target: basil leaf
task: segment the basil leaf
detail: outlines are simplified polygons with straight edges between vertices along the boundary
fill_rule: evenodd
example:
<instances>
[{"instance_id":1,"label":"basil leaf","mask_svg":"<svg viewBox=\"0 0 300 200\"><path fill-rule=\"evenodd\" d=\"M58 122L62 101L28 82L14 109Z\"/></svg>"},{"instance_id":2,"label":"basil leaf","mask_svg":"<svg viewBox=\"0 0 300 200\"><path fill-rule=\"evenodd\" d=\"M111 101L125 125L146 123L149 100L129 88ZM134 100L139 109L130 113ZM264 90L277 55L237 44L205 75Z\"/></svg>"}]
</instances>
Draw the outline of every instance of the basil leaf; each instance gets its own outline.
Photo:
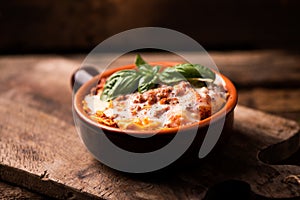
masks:
<instances>
[{"instance_id":1,"label":"basil leaf","mask_svg":"<svg viewBox=\"0 0 300 200\"><path fill-rule=\"evenodd\" d=\"M138 91L141 93L145 92L150 89L154 88L158 82L158 78L157 73L159 72L160 68L160 66L155 66L150 68L152 68L151 74L150 72L143 75L139 81Z\"/></svg>"},{"instance_id":2,"label":"basil leaf","mask_svg":"<svg viewBox=\"0 0 300 200\"><path fill-rule=\"evenodd\" d=\"M159 74L159 78L163 83L168 84L174 84L181 81L185 81L188 80L192 85L197 86L201 86L205 84L204 81L206 79L210 82L214 80L215 78L215 73L208 68L197 64L183 63L185 64L180 64L173 66L175 67L170 67L166 68L163 72ZM201 80L196 80L192 78L198 78Z\"/></svg>"},{"instance_id":3,"label":"basil leaf","mask_svg":"<svg viewBox=\"0 0 300 200\"><path fill-rule=\"evenodd\" d=\"M159 77L160 81L166 84L173 84L187 79L173 67L168 67L164 69L164 71L159 74Z\"/></svg>"},{"instance_id":4,"label":"basil leaf","mask_svg":"<svg viewBox=\"0 0 300 200\"><path fill-rule=\"evenodd\" d=\"M199 77L200 75L199 71L194 67L194 65L188 63L184 63L184 64L175 65L174 68L176 71L186 78Z\"/></svg>"},{"instance_id":5,"label":"basil leaf","mask_svg":"<svg viewBox=\"0 0 300 200\"><path fill-rule=\"evenodd\" d=\"M144 75L149 75L153 74L153 67L147 64L143 64L145 65L141 65L137 66L139 70L137 71L140 73Z\"/></svg>"},{"instance_id":6,"label":"basil leaf","mask_svg":"<svg viewBox=\"0 0 300 200\"><path fill-rule=\"evenodd\" d=\"M175 65L174 68L175 68L177 72L181 73L185 78L208 78L214 80L215 78L215 73L213 72L208 68L201 65L197 64L184 63L184 64Z\"/></svg>"},{"instance_id":7,"label":"basil leaf","mask_svg":"<svg viewBox=\"0 0 300 200\"><path fill-rule=\"evenodd\" d=\"M198 78L205 78L212 79L214 81L216 76L214 72L209 68L198 64L194 64L194 66L198 71L200 73L200 77Z\"/></svg>"},{"instance_id":8,"label":"basil leaf","mask_svg":"<svg viewBox=\"0 0 300 200\"><path fill-rule=\"evenodd\" d=\"M113 99L120 95L127 94L134 92L138 87L138 83L140 78L140 74L137 71L133 70L124 70L116 72L110 76L107 80L102 93L100 97L100 99L104 101L108 101Z\"/></svg>"},{"instance_id":9,"label":"basil leaf","mask_svg":"<svg viewBox=\"0 0 300 200\"><path fill-rule=\"evenodd\" d=\"M198 88L204 87L207 86L206 82L192 79L190 79L188 80L193 87Z\"/></svg>"},{"instance_id":10,"label":"basil leaf","mask_svg":"<svg viewBox=\"0 0 300 200\"><path fill-rule=\"evenodd\" d=\"M135 65L137 66L139 73L143 74L144 75L148 75L148 76L152 74L153 74L153 70L154 70L152 66L147 63L147 62L143 60L141 56L138 54L136 58Z\"/></svg>"},{"instance_id":11,"label":"basil leaf","mask_svg":"<svg viewBox=\"0 0 300 200\"><path fill-rule=\"evenodd\" d=\"M149 64L147 62L143 60L143 58L139 55L141 54L137 54L135 62L135 65L138 66L146 64Z\"/></svg>"},{"instance_id":12,"label":"basil leaf","mask_svg":"<svg viewBox=\"0 0 300 200\"><path fill-rule=\"evenodd\" d=\"M161 67L159 66L155 66L151 67L151 73L152 75L156 75L159 71ZM150 75L150 73L147 74Z\"/></svg>"},{"instance_id":13,"label":"basil leaf","mask_svg":"<svg viewBox=\"0 0 300 200\"><path fill-rule=\"evenodd\" d=\"M160 67L158 66L152 66L142 59L142 57L138 54L135 61L135 65L137 66L138 70L138 71L141 75L138 86L138 90L141 94L142 93L154 87L157 83L158 78L157 75L158 71L159 73Z\"/></svg>"},{"instance_id":14,"label":"basil leaf","mask_svg":"<svg viewBox=\"0 0 300 200\"><path fill-rule=\"evenodd\" d=\"M138 92L143 93L149 90L150 89L154 88L158 82L158 77L156 76L143 76L139 81Z\"/></svg>"}]
</instances>

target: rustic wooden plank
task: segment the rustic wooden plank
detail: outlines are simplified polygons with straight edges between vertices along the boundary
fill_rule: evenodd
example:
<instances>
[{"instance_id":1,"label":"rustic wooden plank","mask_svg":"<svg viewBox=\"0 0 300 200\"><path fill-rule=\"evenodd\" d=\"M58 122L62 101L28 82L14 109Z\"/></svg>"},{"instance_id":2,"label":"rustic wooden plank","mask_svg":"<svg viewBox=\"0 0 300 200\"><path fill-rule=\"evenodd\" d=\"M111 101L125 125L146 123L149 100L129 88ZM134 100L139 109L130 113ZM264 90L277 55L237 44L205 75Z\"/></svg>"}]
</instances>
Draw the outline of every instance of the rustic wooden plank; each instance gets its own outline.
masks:
<instances>
[{"instance_id":1,"label":"rustic wooden plank","mask_svg":"<svg viewBox=\"0 0 300 200\"><path fill-rule=\"evenodd\" d=\"M8 56L0 59L0 93L1 97L11 100L15 102L24 103L28 106L48 113L49 114L62 118L72 124L73 124L73 120L71 116L66 117L64 113L71 112L71 95L70 78L74 70L80 66L80 62L75 62L69 59L66 59L60 56L36 56L26 56L22 57L12 56Z\"/></svg>"},{"instance_id":2,"label":"rustic wooden plank","mask_svg":"<svg viewBox=\"0 0 300 200\"><path fill-rule=\"evenodd\" d=\"M168 173L159 176L141 177L120 173L110 169L93 159L80 142L72 123L71 102L71 92L68 84L71 73L78 65L79 61L53 56L12 57L8 56L0 59L0 84L0 110L1 114L0 129L0 178L38 192L57 198L66 198L71 197L79 199L93 198L114 199L182 199L203 198L207 190L216 184L231 179L240 180L249 184L254 193L269 197L293 197L300 196L298 184L283 181L290 175L300 174L299 166L274 165L266 164L286 159L291 154L297 150L299 143L299 127L295 122L258 112L241 106L237 108L235 130L228 146L224 152L194 169ZM257 154L261 151L260 156L264 163L257 160ZM276 152L276 160L271 152ZM274 145L280 141L280 145Z\"/></svg>"},{"instance_id":3,"label":"rustic wooden plank","mask_svg":"<svg viewBox=\"0 0 300 200\"><path fill-rule=\"evenodd\" d=\"M299 112L300 110L300 106L299 102L300 96L300 89L273 89L257 88L253 88L255 89L240 90L239 93L239 101L242 102L248 106L252 106L261 110L263 110L267 112L274 112L274 111L278 113L291 112Z\"/></svg>"},{"instance_id":4,"label":"rustic wooden plank","mask_svg":"<svg viewBox=\"0 0 300 200\"><path fill-rule=\"evenodd\" d=\"M300 74L300 58L299 53L295 52L283 51L272 51L263 50L259 51L238 51L232 52L211 54L216 63L220 68L223 73L229 77L231 77L238 87L269 87L274 88L278 87L295 88L299 88L300 84L299 80Z\"/></svg>"},{"instance_id":5,"label":"rustic wooden plank","mask_svg":"<svg viewBox=\"0 0 300 200\"><path fill-rule=\"evenodd\" d=\"M243 89L239 90L239 103L246 106L260 110L270 113L282 116L287 118L292 119L300 123L300 106L299 102L300 96L300 90L296 88L292 89L290 88L280 89L258 88L251 88L247 89Z\"/></svg>"},{"instance_id":6,"label":"rustic wooden plank","mask_svg":"<svg viewBox=\"0 0 300 200\"><path fill-rule=\"evenodd\" d=\"M10 200L15 199L28 199L37 200L41 200L46 198L45 196L39 195L35 193L29 191L23 188L18 187L10 185L10 184L2 182L0 182L0 199ZM50 198L47 197L49 200Z\"/></svg>"}]
</instances>

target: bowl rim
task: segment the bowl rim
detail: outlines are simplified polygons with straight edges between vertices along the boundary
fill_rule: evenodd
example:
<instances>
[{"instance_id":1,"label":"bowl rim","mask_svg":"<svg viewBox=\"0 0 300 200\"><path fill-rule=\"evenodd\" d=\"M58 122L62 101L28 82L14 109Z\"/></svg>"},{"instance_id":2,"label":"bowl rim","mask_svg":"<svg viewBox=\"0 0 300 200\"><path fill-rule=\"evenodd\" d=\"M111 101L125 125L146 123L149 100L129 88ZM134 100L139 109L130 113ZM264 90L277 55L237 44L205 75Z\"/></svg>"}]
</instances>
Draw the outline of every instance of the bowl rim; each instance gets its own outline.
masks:
<instances>
[{"instance_id":1,"label":"bowl rim","mask_svg":"<svg viewBox=\"0 0 300 200\"><path fill-rule=\"evenodd\" d=\"M110 76L114 72L126 69L132 69L136 67L135 64L130 64L128 65L124 65L106 70L100 73L82 85L74 95L73 93L73 112L75 111L78 117L82 120L87 124L93 127L108 131L113 132L124 134L135 134L139 135L143 134L145 135L149 134L153 135L153 133L158 134L175 134L179 131L189 130L192 129L204 127L212 123L217 122L220 118L225 117L234 110L237 104L237 91L233 83L225 76L219 72L213 71L220 76L225 83L225 87L229 94L225 105L218 111L209 117L204 119L197 122L186 125L173 128L163 128L159 130L124 130L117 128L107 126L96 122L92 120L89 116L83 109L82 102L85 96L87 95L91 88L95 86L102 77L106 77ZM165 67L171 67L177 64L183 63L181 62L158 61L160 62L149 62L150 65L159 65Z\"/></svg>"}]
</instances>

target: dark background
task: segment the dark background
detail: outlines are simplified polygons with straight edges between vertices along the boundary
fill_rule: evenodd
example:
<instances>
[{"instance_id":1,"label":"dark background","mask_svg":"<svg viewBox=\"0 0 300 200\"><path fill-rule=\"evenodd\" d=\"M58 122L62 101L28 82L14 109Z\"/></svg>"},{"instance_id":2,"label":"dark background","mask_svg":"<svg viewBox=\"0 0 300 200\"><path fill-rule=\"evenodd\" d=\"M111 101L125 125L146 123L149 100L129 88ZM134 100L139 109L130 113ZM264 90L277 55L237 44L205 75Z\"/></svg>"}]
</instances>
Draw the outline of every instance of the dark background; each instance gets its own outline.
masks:
<instances>
[{"instance_id":1,"label":"dark background","mask_svg":"<svg viewBox=\"0 0 300 200\"><path fill-rule=\"evenodd\" d=\"M188 35L200 43L206 50L263 49L298 49L300 42L300 0L210 0L200 1L138 0L62 0L15 0L5 1L1 0L0 7L0 53L67 53L88 52L103 40L117 33L133 28L148 26L156 26L174 29Z\"/></svg>"}]
</instances>

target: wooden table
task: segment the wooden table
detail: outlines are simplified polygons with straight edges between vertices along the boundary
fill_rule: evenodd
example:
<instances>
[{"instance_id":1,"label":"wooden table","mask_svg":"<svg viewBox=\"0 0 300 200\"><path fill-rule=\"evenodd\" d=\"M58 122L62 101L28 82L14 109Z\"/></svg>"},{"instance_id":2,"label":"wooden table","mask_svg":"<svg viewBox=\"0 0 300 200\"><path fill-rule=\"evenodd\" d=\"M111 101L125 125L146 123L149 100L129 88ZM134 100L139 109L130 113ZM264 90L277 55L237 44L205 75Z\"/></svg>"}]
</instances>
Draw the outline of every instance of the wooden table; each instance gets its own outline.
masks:
<instances>
[{"instance_id":1,"label":"wooden table","mask_svg":"<svg viewBox=\"0 0 300 200\"><path fill-rule=\"evenodd\" d=\"M107 168L92 158L80 142L75 130L72 116L71 101L70 77L73 71L79 67L84 57L83 55L8 55L0 57L0 153L0 199L26 198L33 199L43 199L47 197L84 199L100 197L104 199L128 199L132 198L145 199L188 199L192 198L201 199L206 195L205 180L202 187L190 172L180 172L167 178L155 177L149 178L126 175ZM239 106L237 112L235 129L243 130L250 134L257 134L264 133L267 139L262 137L260 141L264 141L271 144L289 139L288 151L280 151L281 147L276 145L261 154L261 159L270 164L276 163L280 167L272 166L268 168L259 164L261 174L254 174L265 183L260 183L261 189L247 189L247 181L253 185L255 181L248 177L237 176L244 181L229 180L223 184L221 174L215 185L208 188L208 197L212 199L216 194L234 187L241 192L243 196L251 199L261 197L257 194L266 194L267 198L292 197L299 197L300 191L300 183L297 183L297 176L300 172L300 156L298 135L300 118L300 58L299 53L271 50L253 51L210 52L219 69L236 84L239 94ZM269 175L275 176L283 168L288 169L290 177L282 177L280 191L271 191L273 182L277 183L277 179L270 179ZM148 60L165 60L165 54L157 53L152 54L148 53L143 56ZM132 63L134 55L128 55L121 58L112 65L128 64ZM246 149L251 147L240 137L236 148ZM288 119L279 118L246 108L240 105L246 106L280 116ZM179 57L168 55L168 60L179 61ZM257 123L251 119L257 117L264 122ZM281 156L267 157L270 153L277 153ZM254 123L258 131L252 130ZM215 174L207 174L208 178ZM197 56L191 52L190 56ZM276 136L270 135L276 132ZM52 144L62 144L63 146Z\"/></svg>"}]
</instances>

